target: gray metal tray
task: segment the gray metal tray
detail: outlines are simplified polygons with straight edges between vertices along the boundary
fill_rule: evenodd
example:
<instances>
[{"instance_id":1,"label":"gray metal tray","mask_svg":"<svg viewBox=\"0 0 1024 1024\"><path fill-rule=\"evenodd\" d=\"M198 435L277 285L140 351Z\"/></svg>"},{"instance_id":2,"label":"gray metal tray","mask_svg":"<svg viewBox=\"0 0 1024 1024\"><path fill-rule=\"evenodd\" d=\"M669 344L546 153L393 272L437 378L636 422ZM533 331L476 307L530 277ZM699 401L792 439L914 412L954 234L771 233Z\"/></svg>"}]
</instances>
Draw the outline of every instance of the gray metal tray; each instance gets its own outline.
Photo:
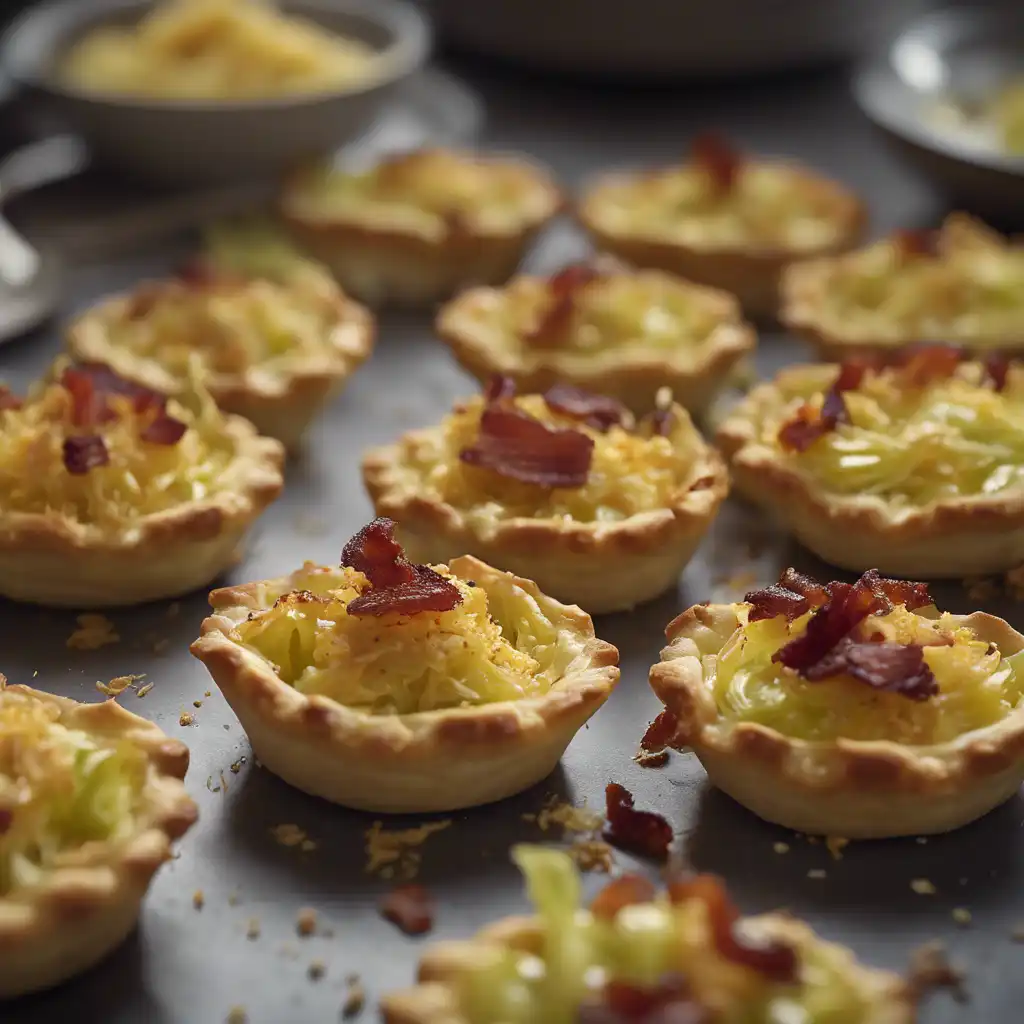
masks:
<instances>
[{"instance_id":1,"label":"gray metal tray","mask_svg":"<svg viewBox=\"0 0 1024 1024\"><path fill-rule=\"evenodd\" d=\"M205 594L186 598L174 618L160 605L110 614L123 640L92 653L67 650L73 615L5 605L0 620L1 669L10 677L83 699L96 699L95 680L144 671L156 686L142 700L127 692L120 701L187 741L194 752L188 787L200 805L201 820L153 884L138 932L105 964L59 990L0 1008L4 1024L75 1020L123 1024L216 1024L241 1005L253 1024L338 1021L348 973L360 974L368 997L363 1019L376 1019L373 1003L384 990L410 983L424 941L405 938L378 916L377 903L390 884L365 873L364 833L374 819L305 797L248 761L231 771L249 751L244 734L204 670L186 651L205 612ZM751 511L730 503L675 593L629 615L598 620L598 632L621 650L623 679L613 698L573 743L559 771L532 791L505 803L454 815L452 825L423 844L420 878L437 896L439 910L433 938L466 936L481 924L526 905L506 852L513 841L541 838L537 826L523 819L553 793L600 808L605 783L617 779L634 791L640 807L658 809L671 819L696 867L723 874L745 911L787 907L871 963L902 968L913 946L941 937L967 968L971 1002L964 1008L940 996L921 1015L926 1024L1019 1022L1024 948L1011 944L1011 929L1024 921L1024 804L1018 798L985 819L948 837L854 844L835 862L826 850L758 820L707 786L693 757L675 755L664 769L642 769L631 760L645 726L660 707L645 682L668 620L690 603L728 592L726 581L746 571L765 581L787 562L827 574L775 535ZM486 145L527 151L550 163L570 186L605 165L672 161L696 129L717 125L754 150L792 154L850 181L870 199L878 228L934 221L941 213L932 197L898 168L859 118L838 77L804 77L739 89L615 93L474 75L490 106ZM411 427L432 422L473 386L431 336L428 318L387 316L376 356L318 425L307 456L289 467L286 493L264 518L247 558L231 578L239 581L288 571L306 558L335 561L345 540L372 515L357 474L360 452ZM79 268L72 275L71 307L171 265L177 254L167 250L140 259ZM39 336L0 353L0 373L21 385L57 351L57 338ZM806 355L796 344L767 333L757 360L762 373ZM582 249L569 227L548 235L534 261L547 268ZM280 824L297 824L317 845L311 851L283 847L270 832ZM296 934L295 915L305 905L317 909L323 934L302 940ZM962 587L937 590L955 611L970 607ZM950 915L955 906L971 910L972 926L958 930ZM918 896L909 885L917 878L931 879L937 893ZM1024 626L1020 609L992 604L989 608ZM327 975L315 982L306 974L311 961L323 960ZM259 938L246 938L249 919L259 919ZM196 725L180 727L181 711L194 712ZM757 561L749 557L751 541L766 547ZM389 828L420 823L416 818L389 820ZM201 911L192 906L197 889L206 897Z\"/></svg>"}]
</instances>

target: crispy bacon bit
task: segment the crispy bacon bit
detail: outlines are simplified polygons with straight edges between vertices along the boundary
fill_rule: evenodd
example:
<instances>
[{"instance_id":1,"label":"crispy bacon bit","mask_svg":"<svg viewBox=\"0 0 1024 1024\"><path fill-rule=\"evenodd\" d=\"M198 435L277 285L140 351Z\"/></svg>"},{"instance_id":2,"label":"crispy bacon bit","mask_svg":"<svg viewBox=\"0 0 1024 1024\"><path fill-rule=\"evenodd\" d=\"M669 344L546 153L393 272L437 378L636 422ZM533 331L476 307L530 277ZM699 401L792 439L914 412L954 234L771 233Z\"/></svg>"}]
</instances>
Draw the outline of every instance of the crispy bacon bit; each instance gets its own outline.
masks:
<instances>
[{"instance_id":1,"label":"crispy bacon bit","mask_svg":"<svg viewBox=\"0 0 1024 1024\"><path fill-rule=\"evenodd\" d=\"M746 594L744 600L752 605L747 621L754 622L783 615L791 622L808 611L825 603L829 597L829 590L792 568L786 568L781 574L778 583Z\"/></svg>"},{"instance_id":2,"label":"crispy bacon bit","mask_svg":"<svg viewBox=\"0 0 1024 1024\"><path fill-rule=\"evenodd\" d=\"M902 229L894 232L892 236L892 242L899 254L904 257L913 257L918 256L935 257L939 255L938 247L940 238L939 232L932 229Z\"/></svg>"},{"instance_id":3,"label":"crispy bacon bit","mask_svg":"<svg viewBox=\"0 0 1024 1024\"><path fill-rule=\"evenodd\" d=\"M627 409L614 398L590 393L568 384L556 384L547 390L543 396L546 403L551 410L582 422L596 430L606 432L613 426L621 426L627 415Z\"/></svg>"},{"instance_id":4,"label":"crispy bacon bit","mask_svg":"<svg viewBox=\"0 0 1024 1024\"><path fill-rule=\"evenodd\" d=\"M806 451L816 440L835 429L838 424L848 422L849 418L843 395L844 391L853 390L859 387L871 364L865 360L858 359L844 362L831 386L824 396L820 410L807 402L799 407L791 418L780 427L777 438L784 449L801 452Z\"/></svg>"},{"instance_id":5,"label":"crispy bacon bit","mask_svg":"<svg viewBox=\"0 0 1024 1024\"><path fill-rule=\"evenodd\" d=\"M66 438L63 444L62 452L64 465L68 472L75 475L83 475L92 469L110 464L109 453L103 438L97 435L79 435Z\"/></svg>"},{"instance_id":6,"label":"crispy bacon bit","mask_svg":"<svg viewBox=\"0 0 1024 1024\"><path fill-rule=\"evenodd\" d=\"M741 916L730 899L720 879L713 875L703 874L672 879L668 883L669 898L674 905L696 899L704 903L715 948L722 957L734 963L750 968L769 980L780 983L791 983L797 979L799 962L796 950L788 943L775 939L752 938L736 928Z\"/></svg>"},{"instance_id":7,"label":"crispy bacon bit","mask_svg":"<svg viewBox=\"0 0 1024 1024\"><path fill-rule=\"evenodd\" d=\"M459 457L466 464L494 472L503 477L547 488L573 488L585 486L588 477L594 445L592 438L576 430L552 428L525 412L513 407L489 405L482 412L478 437L474 445L461 451Z\"/></svg>"},{"instance_id":8,"label":"crispy bacon bit","mask_svg":"<svg viewBox=\"0 0 1024 1024\"><path fill-rule=\"evenodd\" d=\"M10 828L13 823L13 811L7 808L0 808L0 836L6 833Z\"/></svg>"},{"instance_id":9,"label":"crispy bacon bit","mask_svg":"<svg viewBox=\"0 0 1024 1024\"><path fill-rule=\"evenodd\" d=\"M583 289L601 276L600 271L589 263L570 264L548 279L549 300L536 325L524 334L525 340L537 347L554 347L564 343L570 330L578 296Z\"/></svg>"},{"instance_id":10,"label":"crispy bacon bit","mask_svg":"<svg viewBox=\"0 0 1024 1024\"><path fill-rule=\"evenodd\" d=\"M72 397L72 422L77 426L91 427L104 422L109 422L115 415L108 400L112 395L129 398L136 414L151 410L162 411L166 404L166 397L159 392L123 378L103 363L83 362L66 368L58 381Z\"/></svg>"},{"instance_id":11,"label":"crispy bacon bit","mask_svg":"<svg viewBox=\"0 0 1024 1024\"><path fill-rule=\"evenodd\" d=\"M13 393L7 386L0 385L0 412L10 410L16 410L21 408L23 403L21 398Z\"/></svg>"},{"instance_id":12,"label":"crispy bacon bit","mask_svg":"<svg viewBox=\"0 0 1024 1024\"><path fill-rule=\"evenodd\" d=\"M724 193L731 191L735 186L744 162L742 155L722 136L713 132L706 132L696 136L691 145L691 160L707 173L717 191Z\"/></svg>"},{"instance_id":13,"label":"crispy bacon bit","mask_svg":"<svg viewBox=\"0 0 1024 1024\"><path fill-rule=\"evenodd\" d=\"M484 399L488 404L514 398L517 390L515 380L508 376L494 375L489 381L484 391Z\"/></svg>"},{"instance_id":14,"label":"crispy bacon bit","mask_svg":"<svg viewBox=\"0 0 1024 1024\"><path fill-rule=\"evenodd\" d=\"M672 828L665 818L655 813L635 810L633 794L617 783L609 783L606 788L606 810L607 826L604 832L604 839L612 845L636 854L663 861L667 858L673 834Z\"/></svg>"},{"instance_id":15,"label":"crispy bacon bit","mask_svg":"<svg viewBox=\"0 0 1024 1024\"><path fill-rule=\"evenodd\" d=\"M873 585L894 604L903 605L911 611L934 604L927 584L922 582L916 582L877 577L873 581Z\"/></svg>"},{"instance_id":16,"label":"crispy bacon bit","mask_svg":"<svg viewBox=\"0 0 1024 1024\"><path fill-rule=\"evenodd\" d=\"M414 565L405 558L401 547L394 538L395 523L390 519L379 517L361 530L344 546L341 564L363 573L371 583L370 589L348 603L347 613L354 616L381 616L391 613L410 615L426 612L442 612L452 610L462 602L462 596L457 587L428 566Z\"/></svg>"},{"instance_id":17,"label":"crispy bacon bit","mask_svg":"<svg viewBox=\"0 0 1024 1024\"><path fill-rule=\"evenodd\" d=\"M934 676L923 657L923 647L919 644L902 644L872 641L858 642L847 636L838 642L830 652L817 663L801 674L810 681L818 681L845 674L875 689L892 692L916 701L923 701L939 693L939 688Z\"/></svg>"},{"instance_id":18,"label":"crispy bacon bit","mask_svg":"<svg viewBox=\"0 0 1024 1024\"><path fill-rule=\"evenodd\" d=\"M1005 389L1012 360L1005 354L997 352L987 356L983 364L984 374L996 392L1001 392Z\"/></svg>"},{"instance_id":19,"label":"crispy bacon bit","mask_svg":"<svg viewBox=\"0 0 1024 1024\"><path fill-rule=\"evenodd\" d=\"M666 708L649 725L641 741L640 747L643 752L657 753L664 750L674 739L678 725L678 719L676 715Z\"/></svg>"},{"instance_id":20,"label":"crispy bacon bit","mask_svg":"<svg viewBox=\"0 0 1024 1024\"><path fill-rule=\"evenodd\" d=\"M939 344L916 345L898 357L897 364L901 369L902 381L905 387L924 388L936 381L947 379L953 375L966 355L963 349L951 345Z\"/></svg>"},{"instance_id":21,"label":"crispy bacon bit","mask_svg":"<svg viewBox=\"0 0 1024 1024\"><path fill-rule=\"evenodd\" d=\"M653 882L644 876L637 874L626 874L610 882L601 889L591 903L590 910L594 917L604 920L613 920L622 908L627 906L651 902L655 898L657 890Z\"/></svg>"},{"instance_id":22,"label":"crispy bacon bit","mask_svg":"<svg viewBox=\"0 0 1024 1024\"><path fill-rule=\"evenodd\" d=\"M382 915L385 919L394 924L406 935L415 936L423 935L432 929L434 922L434 902L429 892L424 886L417 884L404 884L393 889L382 901L380 909Z\"/></svg>"},{"instance_id":23,"label":"crispy bacon bit","mask_svg":"<svg viewBox=\"0 0 1024 1024\"><path fill-rule=\"evenodd\" d=\"M642 986L619 980L608 981L597 1000L589 1000L581 1006L576 1018L577 1024L709 1024L715 1018L708 1009L696 1001L686 980L682 975L665 975L655 986Z\"/></svg>"},{"instance_id":24,"label":"crispy bacon bit","mask_svg":"<svg viewBox=\"0 0 1024 1024\"><path fill-rule=\"evenodd\" d=\"M187 429L187 424L164 412L160 412L140 433L140 437L143 442L167 446L172 446L178 443L184 435Z\"/></svg>"}]
</instances>

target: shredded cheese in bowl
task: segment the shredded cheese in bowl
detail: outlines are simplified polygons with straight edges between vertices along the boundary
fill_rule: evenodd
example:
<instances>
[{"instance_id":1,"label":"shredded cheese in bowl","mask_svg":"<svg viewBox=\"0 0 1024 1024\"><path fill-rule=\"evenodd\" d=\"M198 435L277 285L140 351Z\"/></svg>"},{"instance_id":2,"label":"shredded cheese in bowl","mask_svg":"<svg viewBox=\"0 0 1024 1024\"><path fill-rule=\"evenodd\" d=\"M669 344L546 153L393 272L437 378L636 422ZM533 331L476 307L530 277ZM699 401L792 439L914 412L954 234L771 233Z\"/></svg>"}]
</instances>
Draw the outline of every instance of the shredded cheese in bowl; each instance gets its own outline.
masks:
<instances>
[{"instance_id":1,"label":"shredded cheese in bowl","mask_svg":"<svg viewBox=\"0 0 1024 1024\"><path fill-rule=\"evenodd\" d=\"M406 714L540 696L547 692L582 648L583 640L555 627L534 598L517 586L489 590L461 579L441 565L431 567L457 588L462 601L450 611L360 616L348 614L346 605L371 588L368 579L356 569L307 566L290 580L298 590L265 595L272 607L255 613L236 627L231 638L271 661L279 678L303 693L324 695L342 704L374 714Z\"/></svg>"}]
</instances>

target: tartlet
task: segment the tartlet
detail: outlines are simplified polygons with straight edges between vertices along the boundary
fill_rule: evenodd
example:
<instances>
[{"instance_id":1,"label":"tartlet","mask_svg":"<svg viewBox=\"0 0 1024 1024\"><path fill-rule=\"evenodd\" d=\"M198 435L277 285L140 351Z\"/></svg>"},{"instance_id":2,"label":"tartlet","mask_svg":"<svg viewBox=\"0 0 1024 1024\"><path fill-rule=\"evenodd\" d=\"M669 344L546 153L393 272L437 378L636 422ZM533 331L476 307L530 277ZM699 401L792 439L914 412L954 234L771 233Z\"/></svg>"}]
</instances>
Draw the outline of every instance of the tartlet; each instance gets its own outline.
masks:
<instances>
[{"instance_id":1,"label":"tartlet","mask_svg":"<svg viewBox=\"0 0 1024 1024\"><path fill-rule=\"evenodd\" d=\"M669 386L675 399L697 417L704 414L739 362L756 346L756 333L742 318L736 298L726 293L696 285L659 270L639 270L599 262L569 266L548 278L525 275L515 277L503 288L480 287L461 293L439 311L435 330L467 371L483 382L495 375L512 377L523 392L540 392L561 381L617 399L638 416L654 410L659 389Z\"/></svg>"},{"instance_id":2,"label":"tartlet","mask_svg":"<svg viewBox=\"0 0 1024 1024\"><path fill-rule=\"evenodd\" d=\"M971 363L957 350L942 345L908 350L887 364L850 361L839 366L824 364L785 368L770 382L755 387L719 427L717 442L728 457L736 491L771 512L798 540L825 561L857 572L872 566L899 576L942 578L1007 571L1024 562L1024 371L998 357Z\"/></svg>"},{"instance_id":3,"label":"tartlet","mask_svg":"<svg viewBox=\"0 0 1024 1024\"><path fill-rule=\"evenodd\" d=\"M222 414L198 383L174 400L123 379L101 364L71 364L62 359L53 368L51 378L38 384L24 401L0 388L0 596L44 605L86 608L134 604L179 595L207 585L236 560L238 548L255 519L282 490L283 449L278 441L258 436L248 420Z\"/></svg>"},{"instance_id":4,"label":"tartlet","mask_svg":"<svg viewBox=\"0 0 1024 1024\"><path fill-rule=\"evenodd\" d=\"M414 307L434 304L468 285L502 283L513 274L535 233L558 213L564 204L560 190L546 170L522 157L427 149L387 158L369 171L351 174L325 166L297 172L285 185L280 201L281 214L300 245L330 268L346 290L372 306L393 305Z\"/></svg>"},{"instance_id":5,"label":"tartlet","mask_svg":"<svg viewBox=\"0 0 1024 1024\"><path fill-rule=\"evenodd\" d=\"M948 342L981 351L1020 350L1024 333L1024 245L1015 243L963 213L950 214L938 231L902 231L865 248L836 257L810 260L790 268L783 277L781 319L785 325L811 343L823 359L841 359L854 354L892 350L919 343Z\"/></svg>"},{"instance_id":6,"label":"tartlet","mask_svg":"<svg viewBox=\"0 0 1024 1024\"><path fill-rule=\"evenodd\" d=\"M209 598L214 611L190 649L204 663L240 720L261 763L298 789L349 807L388 813L447 811L499 800L528 788L550 773L577 731L605 701L619 678L617 649L595 637L590 616L543 595L534 583L503 573L469 556L431 567L408 563L393 537L393 523L378 518L346 545L340 568L309 564L287 577L214 591Z\"/></svg>"},{"instance_id":7,"label":"tartlet","mask_svg":"<svg viewBox=\"0 0 1024 1024\"><path fill-rule=\"evenodd\" d=\"M203 382L223 410L248 418L262 434L281 440L290 451L298 447L310 423L370 355L376 338L373 318L365 308L345 295L326 272L311 261L299 268L289 265L283 273L238 273L214 259L200 258L167 280L145 282L130 293L107 298L78 316L67 329L67 348L79 359L107 363L123 377L171 395L187 386L193 360L199 359Z\"/></svg>"},{"instance_id":8,"label":"tartlet","mask_svg":"<svg viewBox=\"0 0 1024 1024\"><path fill-rule=\"evenodd\" d=\"M416 986L383 997L382 1008L385 1024L606 1024L612 1021L746 1022L799 1021L808 1024L911 1024L917 1018L915 988L893 973L862 966L846 948L820 939L807 925L783 913L741 918L717 877L675 874L661 891L643 875L624 875L609 883L586 909L581 907L581 881L568 854L554 849L520 845L512 853L524 874L536 916L506 918L484 928L472 940L435 943L421 958Z\"/></svg>"},{"instance_id":9,"label":"tartlet","mask_svg":"<svg viewBox=\"0 0 1024 1024\"><path fill-rule=\"evenodd\" d=\"M645 749L690 749L699 757L711 782L762 818L802 832L854 838L872 838L945 832L963 826L1015 795L1024 776L1024 638L1002 620L979 611L967 616L938 613L924 584L887 580L870 570L855 584L833 582L824 587L788 569L775 586L749 594L742 603L696 605L676 618L665 631L670 642L650 673L650 684L667 709L645 736Z\"/></svg>"},{"instance_id":10,"label":"tartlet","mask_svg":"<svg viewBox=\"0 0 1024 1024\"><path fill-rule=\"evenodd\" d=\"M746 314L762 320L777 315L780 274L793 261L844 252L861 241L866 217L862 202L843 186L797 164L745 157L717 136L705 135L694 140L688 162L662 170L609 174L594 181L579 201L576 216L599 248L638 266L664 269L699 283L727 290L738 297Z\"/></svg>"},{"instance_id":11,"label":"tartlet","mask_svg":"<svg viewBox=\"0 0 1024 1024\"><path fill-rule=\"evenodd\" d=\"M378 514L393 518L412 557L433 563L466 551L507 570L536 580L543 591L595 614L633 608L673 587L713 520L728 490L728 475L720 455L703 441L686 411L667 396L653 413L637 422L619 403L560 384L541 395L516 396L512 380L496 377L484 395L461 402L439 426L406 433L396 444L371 450L363 458L363 477Z\"/></svg>"},{"instance_id":12,"label":"tartlet","mask_svg":"<svg viewBox=\"0 0 1024 1024\"><path fill-rule=\"evenodd\" d=\"M186 746L112 701L87 705L22 686L7 686L0 676L0 1000L51 987L99 962L124 940L137 923L141 902L156 871L171 855L171 842L184 834L197 818L197 809L182 785L190 757Z\"/></svg>"}]
</instances>

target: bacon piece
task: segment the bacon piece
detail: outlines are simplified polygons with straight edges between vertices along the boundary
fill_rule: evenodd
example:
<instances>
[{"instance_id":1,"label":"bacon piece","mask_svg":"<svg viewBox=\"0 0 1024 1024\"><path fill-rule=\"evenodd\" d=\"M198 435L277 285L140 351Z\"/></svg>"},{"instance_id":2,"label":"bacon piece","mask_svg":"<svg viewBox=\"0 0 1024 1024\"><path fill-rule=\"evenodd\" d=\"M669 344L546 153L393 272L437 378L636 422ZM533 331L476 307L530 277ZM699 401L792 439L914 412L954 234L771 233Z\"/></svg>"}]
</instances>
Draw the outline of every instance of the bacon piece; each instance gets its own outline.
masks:
<instances>
[{"instance_id":1,"label":"bacon piece","mask_svg":"<svg viewBox=\"0 0 1024 1024\"><path fill-rule=\"evenodd\" d=\"M720 134L712 132L704 132L695 137L691 145L691 160L707 173L715 188L721 194L729 193L735 186L744 163L744 157Z\"/></svg>"},{"instance_id":2,"label":"bacon piece","mask_svg":"<svg viewBox=\"0 0 1024 1024\"><path fill-rule=\"evenodd\" d=\"M829 597L827 589L794 569L789 567L781 573L778 583L747 593L744 600L752 605L747 621L753 622L783 615L791 622L808 611L825 603Z\"/></svg>"},{"instance_id":3,"label":"bacon piece","mask_svg":"<svg viewBox=\"0 0 1024 1024\"><path fill-rule=\"evenodd\" d=\"M166 396L154 390L123 378L105 364L96 362L84 362L66 368L58 381L72 397L72 422L77 426L92 426L116 418L108 400L112 396L120 396L130 399L134 412L140 413L150 410L162 411L166 404Z\"/></svg>"},{"instance_id":4,"label":"bacon piece","mask_svg":"<svg viewBox=\"0 0 1024 1024\"><path fill-rule=\"evenodd\" d=\"M595 918L612 921L622 908L627 906L652 902L658 892L654 883L644 876L637 874L625 874L605 885L597 894L591 904L590 910Z\"/></svg>"},{"instance_id":5,"label":"bacon piece","mask_svg":"<svg viewBox=\"0 0 1024 1024\"><path fill-rule=\"evenodd\" d=\"M523 335L525 340L537 347L555 347L567 342L579 294L585 287L602 276L599 270L590 264L578 263L569 265L549 278L547 284L549 300L537 324Z\"/></svg>"},{"instance_id":6,"label":"bacon piece","mask_svg":"<svg viewBox=\"0 0 1024 1024\"><path fill-rule=\"evenodd\" d=\"M556 384L547 390L543 396L546 403L551 410L582 422L600 432L606 432L613 426L621 426L626 419L627 409L614 398L590 393L568 384Z\"/></svg>"},{"instance_id":7,"label":"bacon piece","mask_svg":"<svg viewBox=\"0 0 1024 1024\"><path fill-rule=\"evenodd\" d=\"M858 642L847 636L841 640L822 659L801 674L809 681L819 681L845 674L875 689L892 692L916 701L923 701L938 694L939 688L932 672L923 657L923 647L919 644L903 644L870 641Z\"/></svg>"},{"instance_id":8,"label":"bacon piece","mask_svg":"<svg viewBox=\"0 0 1024 1024\"><path fill-rule=\"evenodd\" d=\"M815 607L822 605L828 600L830 595L827 586L821 584L789 566L780 573L779 584L787 589L804 597Z\"/></svg>"},{"instance_id":9,"label":"bacon piece","mask_svg":"<svg viewBox=\"0 0 1024 1024\"><path fill-rule=\"evenodd\" d=\"M552 428L525 412L513 407L490 405L482 411L478 436L474 445L461 451L458 458L466 464L494 472L503 477L547 488L575 488L585 486L588 477L594 445L592 438L576 430Z\"/></svg>"},{"instance_id":10,"label":"bacon piece","mask_svg":"<svg viewBox=\"0 0 1024 1024\"><path fill-rule=\"evenodd\" d=\"M160 412L140 433L140 438L143 442L166 446L176 445L184 435L188 426L183 422L165 412Z\"/></svg>"},{"instance_id":11,"label":"bacon piece","mask_svg":"<svg viewBox=\"0 0 1024 1024\"><path fill-rule=\"evenodd\" d=\"M434 922L434 902L429 892L424 886L417 884L406 884L395 887L382 901L380 909L382 915L385 919L394 924L406 935L415 936L423 935L432 929Z\"/></svg>"},{"instance_id":12,"label":"bacon piece","mask_svg":"<svg viewBox=\"0 0 1024 1024\"><path fill-rule=\"evenodd\" d=\"M1005 389L1012 360L1004 353L996 352L988 355L983 362L983 371L985 376L991 384L994 391L1001 392Z\"/></svg>"},{"instance_id":13,"label":"bacon piece","mask_svg":"<svg viewBox=\"0 0 1024 1024\"><path fill-rule=\"evenodd\" d=\"M8 808L0 808L0 836L6 833L10 828L13 823L13 811Z\"/></svg>"},{"instance_id":14,"label":"bacon piece","mask_svg":"<svg viewBox=\"0 0 1024 1024\"><path fill-rule=\"evenodd\" d=\"M599 996L584 1003L580 1008L576 1018L576 1024L711 1024L715 1017L708 1008L697 1002L685 977L677 974L667 974L655 986L642 986L619 980L608 981Z\"/></svg>"},{"instance_id":15,"label":"bacon piece","mask_svg":"<svg viewBox=\"0 0 1024 1024\"><path fill-rule=\"evenodd\" d=\"M355 569L364 574L375 588L388 588L415 580L412 564L408 562L400 545L394 538L395 522L385 517L378 517L362 529L346 543L342 551L341 566Z\"/></svg>"},{"instance_id":16,"label":"bacon piece","mask_svg":"<svg viewBox=\"0 0 1024 1024\"><path fill-rule=\"evenodd\" d=\"M669 898L674 905L697 899L704 903L712 939L717 952L724 958L734 963L750 968L769 980L780 983L791 983L797 979L799 966L797 951L789 943L776 939L753 938L736 929L741 916L730 899L721 880L714 875L702 874L672 879L668 884Z\"/></svg>"},{"instance_id":17,"label":"bacon piece","mask_svg":"<svg viewBox=\"0 0 1024 1024\"><path fill-rule=\"evenodd\" d=\"M21 409L23 403L22 399L16 395L6 386L0 385L0 412L4 411Z\"/></svg>"},{"instance_id":18,"label":"bacon piece","mask_svg":"<svg viewBox=\"0 0 1024 1024\"><path fill-rule=\"evenodd\" d=\"M890 601L894 604L904 605L907 609L911 611L934 604L927 583L907 581L877 577L873 581L872 585Z\"/></svg>"},{"instance_id":19,"label":"bacon piece","mask_svg":"<svg viewBox=\"0 0 1024 1024\"><path fill-rule=\"evenodd\" d=\"M79 435L66 438L62 447L63 464L68 472L74 475L83 475L93 469L109 464L109 453L103 438L98 435Z\"/></svg>"},{"instance_id":20,"label":"bacon piece","mask_svg":"<svg viewBox=\"0 0 1024 1024\"><path fill-rule=\"evenodd\" d=\"M800 406L789 420L781 426L777 436L782 447L788 450L802 452L807 450L816 440L835 429L838 424L849 422L849 417L843 396L844 392L859 387L865 375L873 365L865 359L854 359L841 364L836 377L823 399L820 410L808 402Z\"/></svg>"},{"instance_id":21,"label":"bacon piece","mask_svg":"<svg viewBox=\"0 0 1024 1024\"><path fill-rule=\"evenodd\" d=\"M650 724L645 732L640 745L642 751L656 753L663 751L674 739L678 725L678 718L672 711L665 709Z\"/></svg>"},{"instance_id":22,"label":"bacon piece","mask_svg":"<svg viewBox=\"0 0 1024 1024\"><path fill-rule=\"evenodd\" d=\"M630 792L617 783L609 783L606 787L606 810L607 826L603 835L607 842L622 849L657 860L666 860L673 837L672 827L660 814L634 810L634 798Z\"/></svg>"},{"instance_id":23,"label":"bacon piece","mask_svg":"<svg viewBox=\"0 0 1024 1024\"><path fill-rule=\"evenodd\" d=\"M901 369L901 380L905 387L924 388L936 381L948 379L955 373L966 354L962 348L943 344L928 344L913 347L899 357L898 364Z\"/></svg>"},{"instance_id":24,"label":"bacon piece","mask_svg":"<svg viewBox=\"0 0 1024 1024\"><path fill-rule=\"evenodd\" d=\"M939 249L940 233L932 229L901 229L894 232L892 236L892 243L899 254L904 257L935 257L939 255Z\"/></svg>"},{"instance_id":25,"label":"bacon piece","mask_svg":"<svg viewBox=\"0 0 1024 1024\"><path fill-rule=\"evenodd\" d=\"M508 376L496 375L491 377L484 391L484 398L488 404L497 402L515 397L517 389L515 380Z\"/></svg>"}]
</instances>

